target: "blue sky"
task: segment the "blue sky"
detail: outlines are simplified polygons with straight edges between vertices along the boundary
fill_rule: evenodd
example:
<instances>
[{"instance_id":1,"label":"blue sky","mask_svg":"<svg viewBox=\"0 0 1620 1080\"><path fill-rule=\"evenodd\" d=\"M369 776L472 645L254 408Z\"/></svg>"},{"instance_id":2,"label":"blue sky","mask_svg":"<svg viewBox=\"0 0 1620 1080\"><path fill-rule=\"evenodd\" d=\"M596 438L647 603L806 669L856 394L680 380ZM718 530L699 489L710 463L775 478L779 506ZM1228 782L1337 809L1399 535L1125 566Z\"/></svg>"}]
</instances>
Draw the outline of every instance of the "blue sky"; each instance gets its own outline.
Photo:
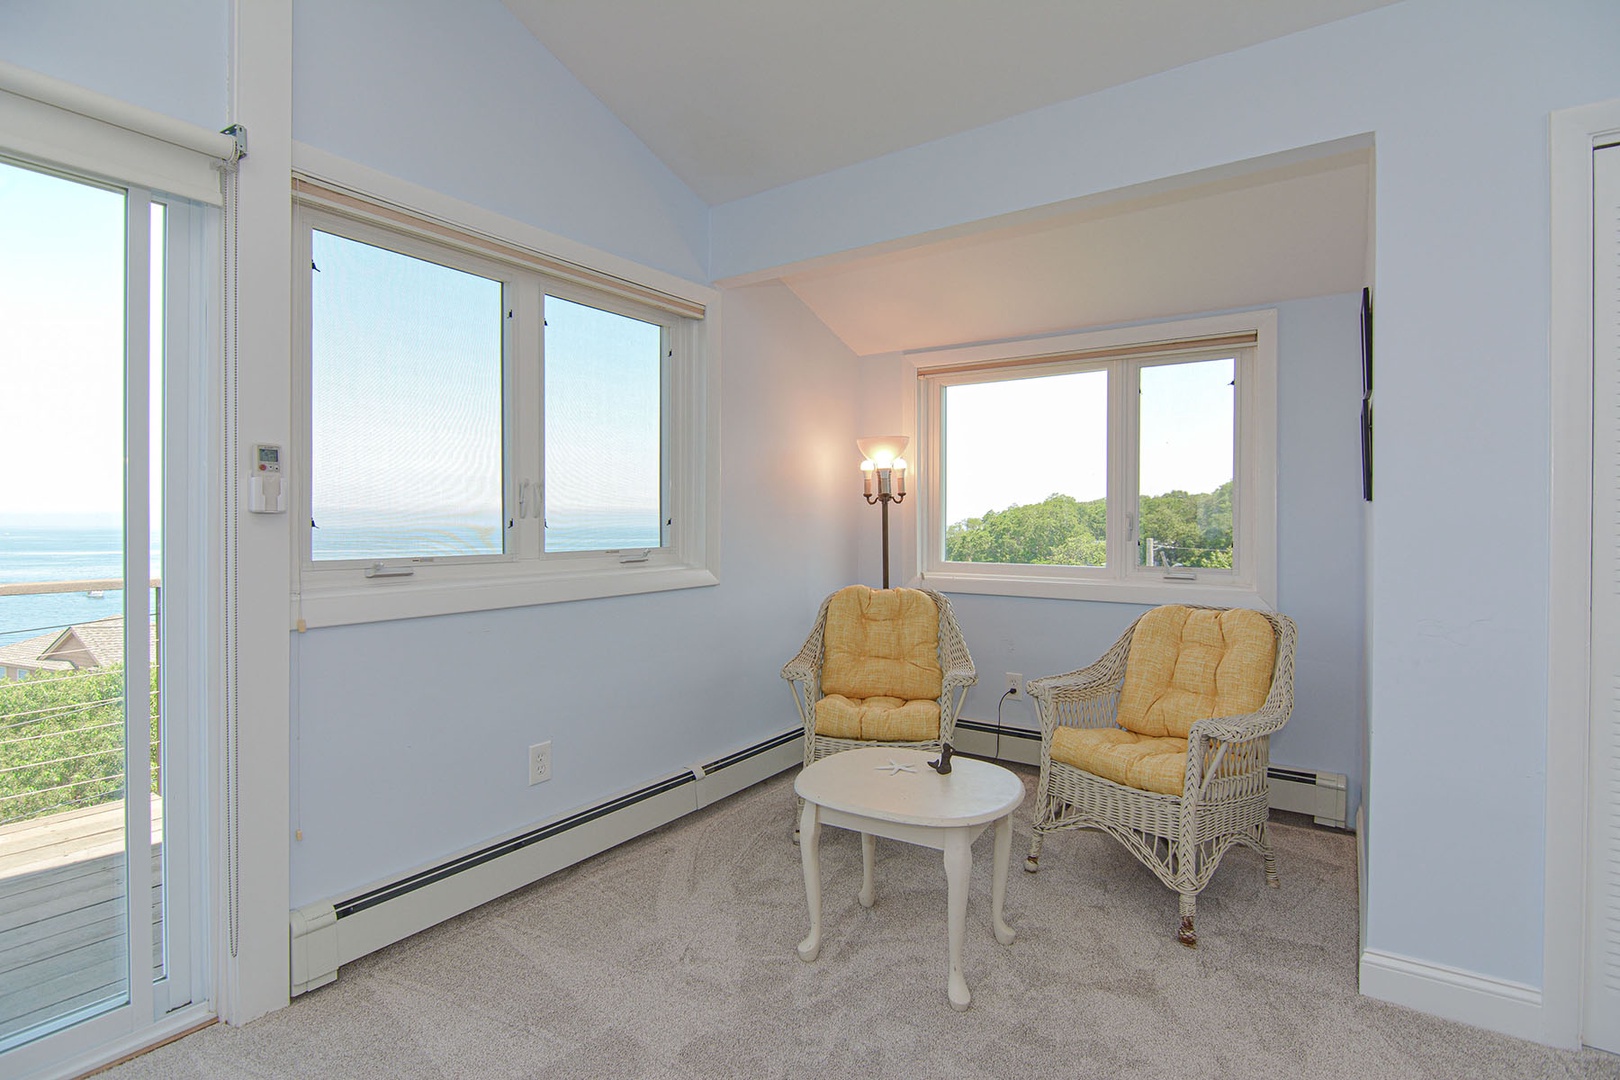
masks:
<instances>
[{"instance_id":1,"label":"blue sky","mask_svg":"<svg viewBox=\"0 0 1620 1080\"><path fill-rule=\"evenodd\" d=\"M1086 502L1106 495L1108 374L1099 370L1033 378L953 385L947 391L947 524L1011 506L1037 503L1058 492ZM1233 362L1224 360L1145 367L1142 371L1140 493L1155 496L1176 489L1201 494L1233 479Z\"/></svg>"},{"instance_id":2,"label":"blue sky","mask_svg":"<svg viewBox=\"0 0 1620 1080\"><path fill-rule=\"evenodd\" d=\"M11 519L44 515L105 522L120 517L123 504L123 421L124 195L0 163L0 398L0 461L8 462L0 500L0 513Z\"/></svg>"}]
</instances>

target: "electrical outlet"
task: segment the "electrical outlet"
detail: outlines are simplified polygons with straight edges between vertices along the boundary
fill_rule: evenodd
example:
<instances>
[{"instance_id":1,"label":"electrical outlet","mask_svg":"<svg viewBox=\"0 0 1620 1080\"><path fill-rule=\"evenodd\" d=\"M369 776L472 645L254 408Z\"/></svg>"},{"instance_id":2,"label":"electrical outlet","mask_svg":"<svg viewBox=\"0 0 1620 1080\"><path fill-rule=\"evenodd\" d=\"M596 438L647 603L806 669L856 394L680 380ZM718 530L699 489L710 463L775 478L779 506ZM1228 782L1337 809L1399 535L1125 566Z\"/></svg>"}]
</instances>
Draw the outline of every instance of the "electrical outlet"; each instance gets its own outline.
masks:
<instances>
[{"instance_id":1,"label":"electrical outlet","mask_svg":"<svg viewBox=\"0 0 1620 1080\"><path fill-rule=\"evenodd\" d=\"M531 745L528 752L529 772L529 785L532 786L551 779L551 745L550 740Z\"/></svg>"},{"instance_id":2,"label":"electrical outlet","mask_svg":"<svg viewBox=\"0 0 1620 1080\"><path fill-rule=\"evenodd\" d=\"M1005 677L1006 679L1006 691L1015 697L1022 697L1024 693L1024 688L1023 677L1021 673L1007 672Z\"/></svg>"}]
</instances>

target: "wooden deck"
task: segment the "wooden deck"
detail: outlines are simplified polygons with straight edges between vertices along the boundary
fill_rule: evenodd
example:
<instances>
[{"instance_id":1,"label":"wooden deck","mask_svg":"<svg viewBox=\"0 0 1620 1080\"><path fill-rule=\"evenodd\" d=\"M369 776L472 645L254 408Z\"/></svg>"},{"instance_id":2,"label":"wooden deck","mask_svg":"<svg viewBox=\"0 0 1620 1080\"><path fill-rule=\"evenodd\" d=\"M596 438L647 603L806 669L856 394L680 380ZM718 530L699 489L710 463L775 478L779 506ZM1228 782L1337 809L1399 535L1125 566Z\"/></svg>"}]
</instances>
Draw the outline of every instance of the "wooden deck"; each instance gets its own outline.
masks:
<instances>
[{"instance_id":1,"label":"wooden deck","mask_svg":"<svg viewBox=\"0 0 1620 1080\"><path fill-rule=\"evenodd\" d=\"M0 1040L38 1024L105 1000L121 1000L126 993L124 910L124 802L120 800L97 807L66 812L0 828ZM160 973L163 958L161 864L162 800L151 797L153 883L151 932L153 973Z\"/></svg>"}]
</instances>

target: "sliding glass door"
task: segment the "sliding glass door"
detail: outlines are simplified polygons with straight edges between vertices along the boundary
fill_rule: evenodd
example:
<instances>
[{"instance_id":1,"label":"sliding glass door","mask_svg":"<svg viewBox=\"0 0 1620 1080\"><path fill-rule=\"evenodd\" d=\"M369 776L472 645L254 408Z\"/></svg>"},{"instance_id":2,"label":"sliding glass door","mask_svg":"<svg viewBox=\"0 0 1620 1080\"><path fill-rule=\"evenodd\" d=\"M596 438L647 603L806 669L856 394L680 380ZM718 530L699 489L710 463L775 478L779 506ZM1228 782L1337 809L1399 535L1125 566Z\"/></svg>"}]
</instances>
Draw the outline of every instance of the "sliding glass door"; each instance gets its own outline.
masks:
<instances>
[{"instance_id":1,"label":"sliding glass door","mask_svg":"<svg viewBox=\"0 0 1620 1080\"><path fill-rule=\"evenodd\" d=\"M190 1002L198 988L194 845L202 757L195 733L202 674L195 661L200 573L192 440L199 417L190 366L203 332L193 281L204 220L198 207L148 194L0 160L0 1073L19 1048L54 1038L71 1050L73 1029L94 1028L94 1039L141 1027Z\"/></svg>"}]
</instances>

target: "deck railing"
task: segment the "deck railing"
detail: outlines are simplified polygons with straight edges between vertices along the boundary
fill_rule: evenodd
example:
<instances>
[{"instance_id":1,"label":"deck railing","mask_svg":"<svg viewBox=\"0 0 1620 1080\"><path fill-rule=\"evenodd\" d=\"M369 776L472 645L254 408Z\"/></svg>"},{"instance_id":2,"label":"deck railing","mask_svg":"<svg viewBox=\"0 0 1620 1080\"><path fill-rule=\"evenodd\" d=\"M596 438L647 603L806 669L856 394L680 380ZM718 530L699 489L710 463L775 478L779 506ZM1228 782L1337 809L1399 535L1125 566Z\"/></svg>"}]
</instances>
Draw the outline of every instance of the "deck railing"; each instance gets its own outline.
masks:
<instances>
[{"instance_id":1,"label":"deck railing","mask_svg":"<svg viewBox=\"0 0 1620 1080\"><path fill-rule=\"evenodd\" d=\"M125 767L124 668L118 665L35 672L24 678L0 682L0 827L51 814L94 806L123 798ZM150 615L151 663L148 716L151 732L150 788L161 795L159 628L161 621L161 586L155 578L149 584L154 601ZM123 580L86 580L78 581L0 584L0 597L57 593L123 590ZM0 624L0 632L44 633L73 626L12 627Z\"/></svg>"}]
</instances>

